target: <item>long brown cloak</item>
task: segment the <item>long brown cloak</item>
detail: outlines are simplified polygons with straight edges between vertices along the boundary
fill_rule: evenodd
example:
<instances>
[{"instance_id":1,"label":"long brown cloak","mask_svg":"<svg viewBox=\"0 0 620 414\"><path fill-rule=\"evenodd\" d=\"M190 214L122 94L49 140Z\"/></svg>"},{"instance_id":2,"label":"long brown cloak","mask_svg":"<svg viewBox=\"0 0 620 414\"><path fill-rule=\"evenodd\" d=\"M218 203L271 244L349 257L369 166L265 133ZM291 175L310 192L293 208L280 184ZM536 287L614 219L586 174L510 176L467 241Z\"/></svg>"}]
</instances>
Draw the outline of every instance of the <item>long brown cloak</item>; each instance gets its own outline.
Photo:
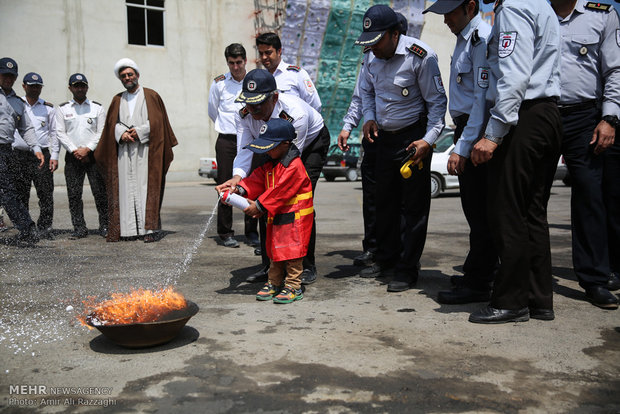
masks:
<instances>
[{"instance_id":1,"label":"long brown cloak","mask_svg":"<svg viewBox=\"0 0 620 414\"><path fill-rule=\"evenodd\" d=\"M176 146L178 142L171 127L164 104L160 96L153 89L143 88L145 100L147 107L150 129L148 159L148 177L146 207L145 230L156 230L161 228L160 210L163 198L165 183L165 177L173 157L172 147ZM109 217L107 241L111 242L120 240L119 188L118 165L117 158L118 144L115 138L115 126L119 121L119 111L122 92L113 97L113 99L108 109L106 120L102 135L94 154L98 166L105 179L108 202L108 213Z\"/></svg>"}]
</instances>

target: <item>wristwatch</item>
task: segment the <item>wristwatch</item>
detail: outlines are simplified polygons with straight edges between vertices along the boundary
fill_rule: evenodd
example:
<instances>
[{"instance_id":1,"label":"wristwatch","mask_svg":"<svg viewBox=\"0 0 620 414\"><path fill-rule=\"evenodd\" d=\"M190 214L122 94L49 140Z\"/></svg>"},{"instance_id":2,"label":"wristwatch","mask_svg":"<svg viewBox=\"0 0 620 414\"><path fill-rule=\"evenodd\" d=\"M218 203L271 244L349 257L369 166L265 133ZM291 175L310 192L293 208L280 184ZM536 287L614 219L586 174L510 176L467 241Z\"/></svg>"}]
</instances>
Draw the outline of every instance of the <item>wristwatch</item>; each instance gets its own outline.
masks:
<instances>
[{"instance_id":1,"label":"wristwatch","mask_svg":"<svg viewBox=\"0 0 620 414\"><path fill-rule=\"evenodd\" d=\"M602 117L602 120L606 122L612 126L613 127L617 129L619 122L619 120L617 116L615 115L606 115Z\"/></svg>"},{"instance_id":2,"label":"wristwatch","mask_svg":"<svg viewBox=\"0 0 620 414\"><path fill-rule=\"evenodd\" d=\"M503 137L496 137L485 134L482 137L488 140L497 144L498 146L501 145L502 141L503 141Z\"/></svg>"}]
</instances>

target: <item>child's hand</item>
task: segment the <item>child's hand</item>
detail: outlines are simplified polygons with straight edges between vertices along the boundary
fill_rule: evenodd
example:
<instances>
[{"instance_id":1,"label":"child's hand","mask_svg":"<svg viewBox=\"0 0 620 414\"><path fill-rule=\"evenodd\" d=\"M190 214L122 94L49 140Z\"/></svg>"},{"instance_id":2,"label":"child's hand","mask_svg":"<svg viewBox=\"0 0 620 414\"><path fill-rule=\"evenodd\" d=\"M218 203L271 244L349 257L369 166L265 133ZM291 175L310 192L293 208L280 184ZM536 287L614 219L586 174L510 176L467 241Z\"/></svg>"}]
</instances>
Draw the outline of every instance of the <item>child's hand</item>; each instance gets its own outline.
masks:
<instances>
[{"instance_id":1,"label":"child's hand","mask_svg":"<svg viewBox=\"0 0 620 414\"><path fill-rule=\"evenodd\" d=\"M251 205L247 207L244 211L245 214L254 218L257 218L263 215L265 213L260 212L256 206L256 205L255 201L247 199Z\"/></svg>"}]
</instances>

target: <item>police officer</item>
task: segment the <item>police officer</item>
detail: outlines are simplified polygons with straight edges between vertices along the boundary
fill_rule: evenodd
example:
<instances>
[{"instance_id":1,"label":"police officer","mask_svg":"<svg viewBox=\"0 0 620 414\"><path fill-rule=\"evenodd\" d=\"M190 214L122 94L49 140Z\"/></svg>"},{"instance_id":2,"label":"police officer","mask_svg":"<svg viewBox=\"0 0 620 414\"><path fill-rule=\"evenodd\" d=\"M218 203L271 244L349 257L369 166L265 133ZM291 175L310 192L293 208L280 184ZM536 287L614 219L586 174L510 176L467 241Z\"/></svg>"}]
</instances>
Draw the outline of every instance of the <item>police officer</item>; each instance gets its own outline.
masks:
<instances>
[{"instance_id":1,"label":"police officer","mask_svg":"<svg viewBox=\"0 0 620 414\"><path fill-rule=\"evenodd\" d=\"M256 69L251 71L245 76L241 93L236 101L246 104L237 114L235 120L237 127L237 145L238 151L233 164L233 177L215 188L220 192L237 185L241 180L247 176L252 164L252 151L243 148L259 136L262 127L270 118L282 118L292 123L297 134L294 144L301 152L301 158L312 184L314 193L322 168L325 162L330 140L329 132L320 114L308 104L299 98L290 94L279 94L274 77L267 71L262 69ZM314 255L316 234L316 226L314 223L307 254L303 261L302 284L312 284L316 279L316 268ZM269 269L264 267L261 271L249 277L248 281L252 282L264 280ZM261 243L264 239L263 234L264 224L261 219ZM261 253L266 254L266 250L263 245Z\"/></svg>"},{"instance_id":2,"label":"police officer","mask_svg":"<svg viewBox=\"0 0 620 414\"><path fill-rule=\"evenodd\" d=\"M38 243L39 239L36 231L36 227L29 214L27 207L19 200L15 185L15 175L11 166L13 154L12 143L17 129L25 141L34 151L35 156L39 161L39 168L43 166L45 160L43 154L38 147L37 139L30 119L26 113L23 101L17 96L12 88L18 74L18 64L11 58L5 57L0 59L0 203L5 209L10 219L19 231L16 241L28 244Z\"/></svg>"},{"instance_id":3,"label":"police officer","mask_svg":"<svg viewBox=\"0 0 620 414\"><path fill-rule=\"evenodd\" d=\"M297 96L306 102L312 107L319 112L321 111L321 101L317 91L309 75L303 68L283 62L281 58L282 54L282 47L280 38L276 33L268 32L257 36L256 41L256 45L261 63L274 76L279 91Z\"/></svg>"},{"instance_id":4,"label":"police officer","mask_svg":"<svg viewBox=\"0 0 620 414\"><path fill-rule=\"evenodd\" d=\"M19 196L23 204L28 208L32 183L34 184L39 202L40 215L37 221L38 233L41 238L53 239L52 226L54 207L53 195L54 185L53 173L58 167L59 143L56 137L55 118L55 110L54 105L40 98L41 91L43 86L43 79L38 73L30 72L23 77L23 86L25 93L23 99L25 109L33 124L38 141L38 145L45 157L45 165L41 168L37 167L41 164L21 137L17 137L13 144L16 169L16 184Z\"/></svg>"},{"instance_id":5,"label":"police officer","mask_svg":"<svg viewBox=\"0 0 620 414\"><path fill-rule=\"evenodd\" d=\"M416 39L400 35L396 13L386 5L373 5L365 14L363 20L363 32L355 43L371 47L371 52L364 55L364 76L360 83L363 116L365 120L363 128L364 139L377 142L377 157L375 165L376 183L377 250L376 263L360 272L361 277L393 276L386 289L391 292L408 290L418 279L417 264L424 248L430 207L430 163L432 155L432 147L443 127L447 102L435 53L426 45ZM416 151L412 158L415 172L407 180L400 175L402 160L414 147Z\"/></svg>"},{"instance_id":6,"label":"police officer","mask_svg":"<svg viewBox=\"0 0 620 414\"><path fill-rule=\"evenodd\" d=\"M66 150L65 163L65 175L71 218L74 229L69 238L74 240L87 237L88 233L84 217L82 197L84 178L87 174L99 217L99 234L103 237L107 236L108 224L107 198L104 180L95 163L93 153L99 142L105 122L105 110L99 102L91 101L87 98L88 84L87 78L81 73L75 73L69 77L69 89L74 97L71 101L60 104L56 113L57 138Z\"/></svg>"},{"instance_id":7,"label":"police officer","mask_svg":"<svg viewBox=\"0 0 620 414\"><path fill-rule=\"evenodd\" d=\"M488 199L487 208L490 228L500 261L489 306L470 314L469 321L477 323L501 323L527 321L530 317L545 320L554 319L550 245L546 209L559 155L561 136L561 123L556 101L560 93L559 64L559 25L549 3L538 0L497 0L495 8L495 21L489 41L488 59L493 81L487 90L487 99L492 101L491 115L483 137L474 146L471 157L474 166L488 162Z\"/></svg>"},{"instance_id":8,"label":"police officer","mask_svg":"<svg viewBox=\"0 0 620 414\"><path fill-rule=\"evenodd\" d=\"M246 73L246 65L247 61L245 48L240 44L234 43L226 47L224 52L229 71L225 74L220 75L213 80L210 88L208 106L208 113L215 126L218 136L216 143L217 177L217 183L221 184L230 179L232 175L233 161L237 153L235 114L244 106L234 101L241 91L243 79ZM234 232L232 228L233 216L232 207L223 203L219 203L217 217L218 234L222 241L224 246L234 248L239 247L239 243L234 238ZM257 229L257 220L244 214L245 226L245 234L250 245L255 246L259 245Z\"/></svg>"},{"instance_id":9,"label":"police officer","mask_svg":"<svg viewBox=\"0 0 620 414\"><path fill-rule=\"evenodd\" d=\"M608 249L606 196L603 185L605 166L605 152L613 145L620 112L620 32L618 15L610 4L577 0L552 0L552 6L560 22L561 40L561 85L560 110L564 132L562 144L562 152L570 173L572 192L571 202L573 265L581 287L585 289L586 296L594 305L607 309L618 309L618 299L608 288L619 288L617 278L610 278L610 253Z\"/></svg>"},{"instance_id":10,"label":"police officer","mask_svg":"<svg viewBox=\"0 0 620 414\"><path fill-rule=\"evenodd\" d=\"M376 182L374 173L376 156L376 143L372 143L368 140L362 140L363 154L361 162L361 168L363 199L362 207L364 226L364 237L362 241L363 253L354 258L354 266L371 266L374 262L374 257L377 249L376 228L375 186ZM338 145L341 150L346 152L350 149L347 143L351 131L357 127L362 117L362 102L359 90L359 84L360 80L364 76L360 73L364 70L362 64L355 86L348 111L343 119L344 125L338 136ZM407 35L408 25L407 20L403 14L396 12L398 20L401 35ZM370 52L370 48L365 48L364 53Z\"/></svg>"},{"instance_id":11,"label":"police officer","mask_svg":"<svg viewBox=\"0 0 620 414\"><path fill-rule=\"evenodd\" d=\"M488 301L495 268L497 263L497 257L487 224L486 199L487 164L474 167L469 158L474 142L481 136L488 117L486 97L489 81L489 70L486 56L487 40L492 28L480 17L478 0L438 0L422 13L433 12L444 16L444 22L457 37L456 43L451 62L449 97L449 112L456 126L454 136L455 148L448 161L447 170L451 175L458 175L462 208L470 228L470 248L463 266L464 277L451 290L438 292L438 302L448 304L458 304Z\"/></svg>"}]
</instances>

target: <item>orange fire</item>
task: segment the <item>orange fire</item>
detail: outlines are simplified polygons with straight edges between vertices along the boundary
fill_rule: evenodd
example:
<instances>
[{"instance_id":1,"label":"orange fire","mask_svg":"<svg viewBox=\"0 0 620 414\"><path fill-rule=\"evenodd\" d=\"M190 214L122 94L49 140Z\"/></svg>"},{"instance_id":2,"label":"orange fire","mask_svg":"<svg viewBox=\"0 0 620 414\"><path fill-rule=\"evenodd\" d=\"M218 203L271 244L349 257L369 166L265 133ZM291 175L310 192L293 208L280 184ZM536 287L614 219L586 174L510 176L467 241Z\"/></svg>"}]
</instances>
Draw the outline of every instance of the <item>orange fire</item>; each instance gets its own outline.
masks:
<instances>
[{"instance_id":1,"label":"orange fire","mask_svg":"<svg viewBox=\"0 0 620 414\"><path fill-rule=\"evenodd\" d=\"M172 286L155 291L142 289L135 289L128 293L112 293L110 299L96 304L96 298L90 297L84 301L84 311L78 318L82 324L88 326L88 321L96 325L116 325L156 321L172 311L184 309L188 305L182 294L176 292Z\"/></svg>"}]
</instances>

